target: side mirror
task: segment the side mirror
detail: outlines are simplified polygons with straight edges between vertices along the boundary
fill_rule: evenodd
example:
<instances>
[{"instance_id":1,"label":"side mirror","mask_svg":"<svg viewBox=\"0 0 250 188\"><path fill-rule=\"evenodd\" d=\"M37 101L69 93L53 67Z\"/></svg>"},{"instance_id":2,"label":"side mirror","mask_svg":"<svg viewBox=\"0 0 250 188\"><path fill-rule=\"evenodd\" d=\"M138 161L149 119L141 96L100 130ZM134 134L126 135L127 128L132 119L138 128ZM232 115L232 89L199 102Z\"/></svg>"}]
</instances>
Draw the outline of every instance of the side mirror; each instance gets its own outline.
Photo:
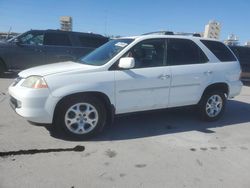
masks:
<instances>
[{"instance_id":1,"label":"side mirror","mask_svg":"<svg viewBox=\"0 0 250 188\"><path fill-rule=\"evenodd\" d=\"M125 58L121 58L119 61L118 67L122 69L129 69L134 68L135 64L135 62L134 58L130 57L123 57Z\"/></svg>"}]
</instances>

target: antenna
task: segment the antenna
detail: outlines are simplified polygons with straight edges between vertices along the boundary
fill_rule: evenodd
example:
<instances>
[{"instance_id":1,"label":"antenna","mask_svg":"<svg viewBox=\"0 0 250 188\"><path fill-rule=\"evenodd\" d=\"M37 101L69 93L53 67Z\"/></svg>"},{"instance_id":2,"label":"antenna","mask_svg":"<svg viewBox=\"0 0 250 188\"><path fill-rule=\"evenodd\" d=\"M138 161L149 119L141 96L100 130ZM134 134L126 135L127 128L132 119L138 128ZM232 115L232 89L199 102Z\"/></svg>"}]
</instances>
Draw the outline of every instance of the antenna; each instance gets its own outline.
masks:
<instances>
[{"instance_id":1,"label":"antenna","mask_svg":"<svg viewBox=\"0 0 250 188\"><path fill-rule=\"evenodd\" d=\"M11 25L7 34L6 39L8 39L11 31L12 30L12 26Z\"/></svg>"},{"instance_id":2,"label":"antenna","mask_svg":"<svg viewBox=\"0 0 250 188\"><path fill-rule=\"evenodd\" d=\"M105 34L107 37L107 31L108 17L108 12L109 11L105 10Z\"/></svg>"}]
</instances>

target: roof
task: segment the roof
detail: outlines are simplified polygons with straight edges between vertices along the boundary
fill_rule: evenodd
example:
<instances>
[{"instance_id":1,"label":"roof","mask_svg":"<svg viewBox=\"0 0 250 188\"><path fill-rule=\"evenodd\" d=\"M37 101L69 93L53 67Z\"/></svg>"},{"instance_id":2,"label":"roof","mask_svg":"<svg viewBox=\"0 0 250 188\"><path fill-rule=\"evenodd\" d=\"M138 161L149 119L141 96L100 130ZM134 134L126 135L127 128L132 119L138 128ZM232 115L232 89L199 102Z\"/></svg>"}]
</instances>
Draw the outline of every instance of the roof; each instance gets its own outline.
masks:
<instances>
[{"instance_id":1,"label":"roof","mask_svg":"<svg viewBox=\"0 0 250 188\"><path fill-rule=\"evenodd\" d=\"M69 31L65 31L57 29L58 30L53 29L41 30L35 30L31 29L30 31L41 32L53 32L68 33L72 33L84 35L93 36L103 38L109 38L104 36L103 35L92 33L81 32Z\"/></svg>"}]
</instances>

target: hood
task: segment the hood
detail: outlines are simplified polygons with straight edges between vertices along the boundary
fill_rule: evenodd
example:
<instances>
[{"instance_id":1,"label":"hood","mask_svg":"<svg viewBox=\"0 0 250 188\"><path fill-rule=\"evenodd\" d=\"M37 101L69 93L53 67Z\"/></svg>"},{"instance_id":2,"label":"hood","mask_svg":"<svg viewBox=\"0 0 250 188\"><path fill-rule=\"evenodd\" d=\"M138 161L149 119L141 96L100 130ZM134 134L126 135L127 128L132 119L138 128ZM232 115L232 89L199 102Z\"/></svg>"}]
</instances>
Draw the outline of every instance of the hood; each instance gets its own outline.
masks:
<instances>
[{"instance_id":1,"label":"hood","mask_svg":"<svg viewBox=\"0 0 250 188\"><path fill-rule=\"evenodd\" d=\"M48 65L39 66L25 70L19 73L19 76L25 78L32 75L36 75L43 76L60 73L72 71L77 70L81 70L85 71L92 70L97 68L96 66L86 65L83 64L70 61L67 62L50 64Z\"/></svg>"}]
</instances>

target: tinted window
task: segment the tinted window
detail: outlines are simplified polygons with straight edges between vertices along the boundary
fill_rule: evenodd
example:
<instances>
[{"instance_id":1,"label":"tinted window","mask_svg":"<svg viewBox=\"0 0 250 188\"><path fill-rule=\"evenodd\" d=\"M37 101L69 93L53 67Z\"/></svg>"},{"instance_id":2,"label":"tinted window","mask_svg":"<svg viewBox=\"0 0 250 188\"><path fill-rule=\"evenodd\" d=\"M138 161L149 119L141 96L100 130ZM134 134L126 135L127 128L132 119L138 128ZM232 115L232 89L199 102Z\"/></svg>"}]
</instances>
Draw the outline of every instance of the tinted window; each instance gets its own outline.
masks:
<instances>
[{"instance_id":1,"label":"tinted window","mask_svg":"<svg viewBox=\"0 0 250 188\"><path fill-rule=\"evenodd\" d=\"M42 45L43 43L44 36L43 33L37 32L39 33L28 33L19 37L19 41L20 40L22 44L35 45Z\"/></svg>"},{"instance_id":2,"label":"tinted window","mask_svg":"<svg viewBox=\"0 0 250 188\"><path fill-rule=\"evenodd\" d=\"M102 45L107 42L107 39L103 38L92 37L88 37L83 35L80 35L79 38L80 43L82 47L85 47L96 48Z\"/></svg>"},{"instance_id":3,"label":"tinted window","mask_svg":"<svg viewBox=\"0 0 250 188\"><path fill-rule=\"evenodd\" d=\"M67 34L65 33L46 33L44 39L44 44L47 45L51 45L66 46L71 46L71 43L69 38Z\"/></svg>"},{"instance_id":4,"label":"tinted window","mask_svg":"<svg viewBox=\"0 0 250 188\"><path fill-rule=\"evenodd\" d=\"M208 59L201 49L192 41L187 39L168 39L167 48L167 64L170 65L176 65L195 64L204 63L208 62Z\"/></svg>"},{"instance_id":5,"label":"tinted window","mask_svg":"<svg viewBox=\"0 0 250 188\"><path fill-rule=\"evenodd\" d=\"M162 66L164 65L165 57L165 40L159 39L155 39L151 40L147 40L139 43L134 46L136 47L134 47L125 54L124 57L133 57L135 60L135 68L140 68L153 67Z\"/></svg>"},{"instance_id":6,"label":"tinted window","mask_svg":"<svg viewBox=\"0 0 250 188\"><path fill-rule=\"evenodd\" d=\"M240 63L245 64L250 64L250 47L232 47L234 46L230 47L237 57L239 59Z\"/></svg>"},{"instance_id":7,"label":"tinted window","mask_svg":"<svg viewBox=\"0 0 250 188\"><path fill-rule=\"evenodd\" d=\"M202 43L216 56L219 60L223 62L232 61L236 61L236 59L229 49L222 43L220 42L215 41L201 40Z\"/></svg>"}]
</instances>

